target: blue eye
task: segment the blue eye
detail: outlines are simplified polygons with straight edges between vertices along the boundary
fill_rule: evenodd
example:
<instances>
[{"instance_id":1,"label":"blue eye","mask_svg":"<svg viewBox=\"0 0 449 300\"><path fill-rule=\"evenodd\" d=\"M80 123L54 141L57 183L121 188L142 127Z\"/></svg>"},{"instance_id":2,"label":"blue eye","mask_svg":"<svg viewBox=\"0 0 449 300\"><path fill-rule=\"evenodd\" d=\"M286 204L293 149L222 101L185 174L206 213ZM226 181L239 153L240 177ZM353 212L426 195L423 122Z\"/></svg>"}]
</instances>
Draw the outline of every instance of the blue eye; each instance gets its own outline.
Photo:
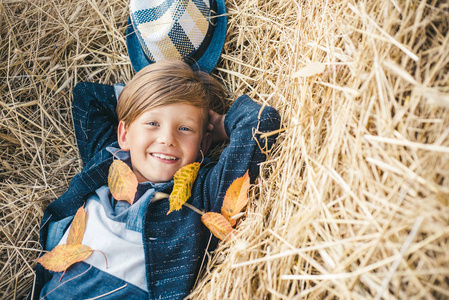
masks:
<instances>
[{"instance_id":1,"label":"blue eye","mask_svg":"<svg viewBox=\"0 0 449 300\"><path fill-rule=\"evenodd\" d=\"M180 130L185 131L193 131L189 128L184 126L180 128Z\"/></svg>"},{"instance_id":2,"label":"blue eye","mask_svg":"<svg viewBox=\"0 0 449 300\"><path fill-rule=\"evenodd\" d=\"M158 126L160 125L156 122L152 121L151 122L147 122L148 125L153 126Z\"/></svg>"}]
</instances>

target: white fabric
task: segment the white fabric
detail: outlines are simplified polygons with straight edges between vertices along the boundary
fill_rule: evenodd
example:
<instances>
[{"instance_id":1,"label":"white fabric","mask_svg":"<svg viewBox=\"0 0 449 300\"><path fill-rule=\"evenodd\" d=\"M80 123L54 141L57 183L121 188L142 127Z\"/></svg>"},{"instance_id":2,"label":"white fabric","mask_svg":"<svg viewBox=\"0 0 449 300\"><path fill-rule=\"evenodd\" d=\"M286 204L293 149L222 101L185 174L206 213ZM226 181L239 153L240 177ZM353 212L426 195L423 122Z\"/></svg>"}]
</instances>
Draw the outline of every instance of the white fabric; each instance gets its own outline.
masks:
<instances>
[{"instance_id":1,"label":"white fabric","mask_svg":"<svg viewBox=\"0 0 449 300\"><path fill-rule=\"evenodd\" d=\"M158 42L167 38L169 33L172 29L175 22L173 19L173 13L171 9L169 9L161 16L157 20L149 21L144 23L140 23L137 27L142 37L146 42L146 44Z\"/></svg>"},{"instance_id":2,"label":"white fabric","mask_svg":"<svg viewBox=\"0 0 449 300\"><path fill-rule=\"evenodd\" d=\"M101 270L124 280L135 285L148 292L146 281L145 268L145 260L141 233L126 229L126 223L113 221L106 216L103 206L92 197L87 200L85 208L87 212L87 222L82 244L89 246L93 250L99 250L103 252L107 258L108 268L106 268L106 261L104 257L101 253L94 251L91 256L84 261ZM65 244L69 230L68 229L59 244Z\"/></svg>"},{"instance_id":3,"label":"white fabric","mask_svg":"<svg viewBox=\"0 0 449 300\"><path fill-rule=\"evenodd\" d=\"M150 9L158 6L162 4L165 0L159 0L145 1L131 0L129 5L131 13L136 11Z\"/></svg>"}]
</instances>

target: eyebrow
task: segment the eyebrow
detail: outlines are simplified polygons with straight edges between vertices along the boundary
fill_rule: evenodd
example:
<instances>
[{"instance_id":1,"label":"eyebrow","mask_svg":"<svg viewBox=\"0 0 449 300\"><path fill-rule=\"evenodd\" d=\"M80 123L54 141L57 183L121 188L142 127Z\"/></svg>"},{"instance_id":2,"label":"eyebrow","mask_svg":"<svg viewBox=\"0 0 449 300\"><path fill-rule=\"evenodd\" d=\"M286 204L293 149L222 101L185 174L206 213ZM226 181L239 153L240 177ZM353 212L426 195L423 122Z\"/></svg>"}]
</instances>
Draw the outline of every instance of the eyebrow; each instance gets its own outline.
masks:
<instances>
[{"instance_id":1,"label":"eyebrow","mask_svg":"<svg viewBox=\"0 0 449 300\"><path fill-rule=\"evenodd\" d=\"M191 117L187 117L185 120L187 121L191 121L196 123L199 121L195 118ZM198 119L202 120L202 118L200 118Z\"/></svg>"},{"instance_id":2,"label":"eyebrow","mask_svg":"<svg viewBox=\"0 0 449 300\"><path fill-rule=\"evenodd\" d=\"M200 128L202 126L198 123L205 121L204 120L201 116L199 119L189 116L188 116L184 118L183 118L181 122L191 122L195 124L195 125L198 124ZM152 119L159 119L157 118L161 115L160 114L156 112L148 111L145 117L145 120Z\"/></svg>"}]
</instances>

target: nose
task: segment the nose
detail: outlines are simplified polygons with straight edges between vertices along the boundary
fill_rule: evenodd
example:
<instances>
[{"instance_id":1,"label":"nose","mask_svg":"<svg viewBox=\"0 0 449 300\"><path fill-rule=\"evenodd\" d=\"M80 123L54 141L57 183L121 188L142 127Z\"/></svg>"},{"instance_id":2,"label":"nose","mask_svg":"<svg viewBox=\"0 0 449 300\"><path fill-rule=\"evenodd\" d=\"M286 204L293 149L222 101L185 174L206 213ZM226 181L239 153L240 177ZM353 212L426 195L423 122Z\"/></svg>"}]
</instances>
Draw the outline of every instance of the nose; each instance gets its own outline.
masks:
<instances>
[{"instance_id":1,"label":"nose","mask_svg":"<svg viewBox=\"0 0 449 300\"><path fill-rule=\"evenodd\" d=\"M165 128L164 130L160 130L158 137L158 142L162 144L164 144L168 147L176 146L176 140L175 133L169 128Z\"/></svg>"}]
</instances>

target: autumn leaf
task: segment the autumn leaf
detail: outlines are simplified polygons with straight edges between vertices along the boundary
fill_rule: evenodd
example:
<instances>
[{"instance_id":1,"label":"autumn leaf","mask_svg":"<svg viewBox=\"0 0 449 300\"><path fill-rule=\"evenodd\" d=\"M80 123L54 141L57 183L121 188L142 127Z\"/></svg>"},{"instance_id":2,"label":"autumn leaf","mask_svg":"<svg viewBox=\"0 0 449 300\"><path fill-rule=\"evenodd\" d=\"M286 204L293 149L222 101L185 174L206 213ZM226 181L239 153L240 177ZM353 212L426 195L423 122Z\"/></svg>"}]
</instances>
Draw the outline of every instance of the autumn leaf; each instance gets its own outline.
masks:
<instances>
[{"instance_id":1,"label":"autumn leaf","mask_svg":"<svg viewBox=\"0 0 449 300\"><path fill-rule=\"evenodd\" d=\"M126 201L132 205L133 204L135 195L137 190L138 182L136 176L128 166L127 164L122 161L118 160L114 160L109 169L108 180L108 185L112 195L116 200L122 200Z\"/></svg>"},{"instance_id":2,"label":"autumn leaf","mask_svg":"<svg viewBox=\"0 0 449 300\"><path fill-rule=\"evenodd\" d=\"M207 226L214 236L215 236L221 240L224 240L229 234L229 233L233 232L233 229L230 222L221 214L213 212L206 212L201 218L202 222Z\"/></svg>"},{"instance_id":3,"label":"autumn leaf","mask_svg":"<svg viewBox=\"0 0 449 300\"><path fill-rule=\"evenodd\" d=\"M73 264L84 260L88 258L93 252L91 248L85 245L79 244L61 244L56 246L53 250L45 254L36 260L38 262L46 269L56 272L60 272L64 271Z\"/></svg>"},{"instance_id":4,"label":"autumn leaf","mask_svg":"<svg viewBox=\"0 0 449 300\"><path fill-rule=\"evenodd\" d=\"M170 208L167 215L171 213L173 210L177 210L181 209L182 205L188 200L191 195L191 189L193 184L197 177L200 166L200 162L194 162L183 167L176 172L174 176L174 185L173 190L169 198L170 204Z\"/></svg>"},{"instance_id":5,"label":"autumn leaf","mask_svg":"<svg viewBox=\"0 0 449 300\"><path fill-rule=\"evenodd\" d=\"M235 225L236 221L233 217L241 212L242 209L247 205L248 201L248 192L250 184L250 179L248 171L241 177L235 179L226 192L221 210L221 212L226 219L231 223L231 227Z\"/></svg>"},{"instance_id":6,"label":"autumn leaf","mask_svg":"<svg viewBox=\"0 0 449 300\"><path fill-rule=\"evenodd\" d=\"M80 207L77 212L72 222L67 238L66 244L81 244L83 237L86 225L87 214L84 208L85 207Z\"/></svg>"}]
</instances>

